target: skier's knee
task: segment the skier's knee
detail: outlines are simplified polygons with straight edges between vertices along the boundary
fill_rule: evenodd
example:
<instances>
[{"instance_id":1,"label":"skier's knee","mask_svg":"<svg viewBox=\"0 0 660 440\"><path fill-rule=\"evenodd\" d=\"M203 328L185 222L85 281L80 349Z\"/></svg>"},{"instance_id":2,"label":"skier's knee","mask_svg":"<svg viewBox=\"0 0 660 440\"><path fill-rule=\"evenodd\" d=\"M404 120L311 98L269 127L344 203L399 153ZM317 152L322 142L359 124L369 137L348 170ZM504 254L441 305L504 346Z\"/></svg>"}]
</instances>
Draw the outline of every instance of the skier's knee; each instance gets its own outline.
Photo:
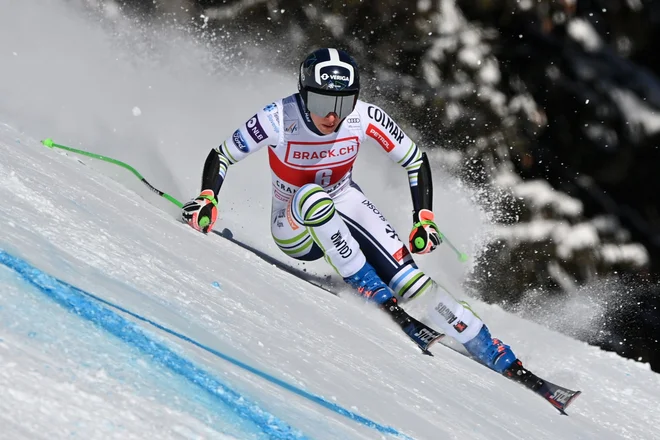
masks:
<instances>
[{"instance_id":1,"label":"skier's knee","mask_svg":"<svg viewBox=\"0 0 660 440\"><path fill-rule=\"evenodd\" d=\"M333 216L335 212L335 206L333 201L320 185L314 184L305 184L296 193L291 201L291 211L295 219L303 225L309 227L320 226L328 222Z\"/></svg>"}]
</instances>

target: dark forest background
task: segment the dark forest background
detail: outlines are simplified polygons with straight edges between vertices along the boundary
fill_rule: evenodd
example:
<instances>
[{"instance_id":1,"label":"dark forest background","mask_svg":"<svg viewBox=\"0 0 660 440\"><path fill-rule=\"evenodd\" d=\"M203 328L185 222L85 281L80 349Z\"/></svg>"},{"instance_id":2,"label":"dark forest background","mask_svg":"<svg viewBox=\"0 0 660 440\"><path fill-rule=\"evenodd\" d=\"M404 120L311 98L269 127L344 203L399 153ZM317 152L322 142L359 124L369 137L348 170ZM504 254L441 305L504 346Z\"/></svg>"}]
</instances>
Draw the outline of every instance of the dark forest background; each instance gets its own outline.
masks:
<instances>
[{"instance_id":1,"label":"dark forest background","mask_svg":"<svg viewBox=\"0 0 660 440\"><path fill-rule=\"evenodd\" d=\"M563 301L577 293L608 304L599 328L577 332L573 336L660 369L660 284L660 209L658 204L660 187L660 58L656 54L660 33L660 2L647 0L414 0L331 0L310 2L289 0L115 0L115 4L138 19L158 23L183 25L211 44L230 44L237 57L257 47L268 52L271 64L293 71L307 52L322 46L344 48L354 55L372 85L364 91L364 98L400 110L393 115L422 147L442 149L456 159L446 162L447 170L478 190L479 202L491 208L492 220L503 227L483 251L467 285L474 293L509 310L543 319L542 314L529 312L549 301Z\"/></svg>"}]
</instances>

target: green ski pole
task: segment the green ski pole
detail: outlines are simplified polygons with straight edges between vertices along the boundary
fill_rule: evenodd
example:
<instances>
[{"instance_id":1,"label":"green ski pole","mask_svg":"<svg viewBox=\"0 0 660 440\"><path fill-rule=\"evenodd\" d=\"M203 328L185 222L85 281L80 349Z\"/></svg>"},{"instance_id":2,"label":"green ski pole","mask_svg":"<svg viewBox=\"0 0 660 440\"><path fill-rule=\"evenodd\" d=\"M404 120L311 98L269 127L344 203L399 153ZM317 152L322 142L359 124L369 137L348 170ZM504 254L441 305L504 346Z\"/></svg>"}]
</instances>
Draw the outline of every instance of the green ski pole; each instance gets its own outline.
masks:
<instances>
[{"instance_id":1,"label":"green ski pole","mask_svg":"<svg viewBox=\"0 0 660 440\"><path fill-rule=\"evenodd\" d=\"M51 148L57 148L78 154L110 163L120 166L132 173L153 192L173 203L180 208L184 205L175 198L166 193L163 192L153 186L133 167L121 161L105 156L69 147L55 143L50 137L40 142L45 146Z\"/></svg>"},{"instance_id":2,"label":"green ski pole","mask_svg":"<svg viewBox=\"0 0 660 440\"><path fill-rule=\"evenodd\" d=\"M462 252L454 246L444 234L440 233L439 234L443 241L447 243L457 255L459 260L459 261L464 262L468 260L468 256L467 254Z\"/></svg>"}]
</instances>

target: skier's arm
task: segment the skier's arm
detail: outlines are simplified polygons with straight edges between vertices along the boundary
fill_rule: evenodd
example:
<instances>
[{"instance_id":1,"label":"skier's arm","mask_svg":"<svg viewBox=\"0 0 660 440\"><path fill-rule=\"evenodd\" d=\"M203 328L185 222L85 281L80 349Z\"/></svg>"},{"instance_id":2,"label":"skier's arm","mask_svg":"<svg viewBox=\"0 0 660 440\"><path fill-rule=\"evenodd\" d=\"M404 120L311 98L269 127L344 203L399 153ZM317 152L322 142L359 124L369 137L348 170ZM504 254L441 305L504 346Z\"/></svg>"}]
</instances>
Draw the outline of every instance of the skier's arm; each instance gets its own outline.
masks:
<instances>
[{"instance_id":1,"label":"skier's arm","mask_svg":"<svg viewBox=\"0 0 660 440\"><path fill-rule=\"evenodd\" d=\"M379 144L392 160L407 170L413 208L413 229L410 235L410 245L412 253L426 253L432 251L442 240L436 224L434 222L434 215L432 211L432 183L430 166L426 154L422 153L415 143L407 136L388 114L378 107L370 104L362 103L360 114L366 115L364 126L366 134Z\"/></svg>"},{"instance_id":2,"label":"skier's arm","mask_svg":"<svg viewBox=\"0 0 660 440\"><path fill-rule=\"evenodd\" d=\"M224 180L229 166L238 162L267 145L275 145L279 142L280 130L280 113L278 103L272 103L261 110L232 133L222 144L210 151L205 163L202 178L202 190L212 190L216 199Z\"/></svg>"},{"instance_id":3,"label":"skier's arm","mask_svg":"<svg viewBox=\"0 0 660 440\"><path fill-rule=\"evenodd\" d=\"M195 229L204 232L210 232L217 217L217 198L226 176L229 166L236 163L267 145L276 145L279 141L281 121L280 122L280 103L272 103L261 110L237 129L219 146L211 150L206 159L202 175L201 192L198 196L184 205L182 209L182 219Z\"/></svg>"},{"instance_id":4,"label":"skier's arm","mask_svg":"<svg viewBox=\"0 0 660 440\"><path fill-rule=\"evenodd\" d=\"M364 102L359 102L362 124L365 134L381 146L391 160L406 169L412 198L413 214L414 218L422 208L430 209L430 206L423 206L424 200L422 196L424 190L419 188L418 176L424 160L421 151L417 146L394 121L388 114L378 107Z\"/></svg>"}]
</instances>

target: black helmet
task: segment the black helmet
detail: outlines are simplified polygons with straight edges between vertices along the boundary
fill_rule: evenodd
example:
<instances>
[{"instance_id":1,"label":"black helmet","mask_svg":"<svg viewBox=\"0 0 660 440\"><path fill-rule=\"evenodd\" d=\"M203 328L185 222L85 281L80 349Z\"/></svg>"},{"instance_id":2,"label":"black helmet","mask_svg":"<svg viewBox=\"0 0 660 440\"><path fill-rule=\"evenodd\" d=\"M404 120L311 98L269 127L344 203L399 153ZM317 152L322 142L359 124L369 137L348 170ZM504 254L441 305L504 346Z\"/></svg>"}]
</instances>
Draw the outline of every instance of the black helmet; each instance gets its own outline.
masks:
<instances>
[{"instance_id":1,"label":"black helmet","mask_svg":"<svg viewBox=\"0 0 660 440\"><path fill-rule=\"evenodd\" d=\"M340 119L347 117L353 110L356 104L360 89L359 72L357 64L353 58L345 51L332 48L323 48L313 52L305 58L300 67L299 86L299 91L305 105L310 112L323 117L332 112L336 113Z\"/></svg>"}]
</instances>

